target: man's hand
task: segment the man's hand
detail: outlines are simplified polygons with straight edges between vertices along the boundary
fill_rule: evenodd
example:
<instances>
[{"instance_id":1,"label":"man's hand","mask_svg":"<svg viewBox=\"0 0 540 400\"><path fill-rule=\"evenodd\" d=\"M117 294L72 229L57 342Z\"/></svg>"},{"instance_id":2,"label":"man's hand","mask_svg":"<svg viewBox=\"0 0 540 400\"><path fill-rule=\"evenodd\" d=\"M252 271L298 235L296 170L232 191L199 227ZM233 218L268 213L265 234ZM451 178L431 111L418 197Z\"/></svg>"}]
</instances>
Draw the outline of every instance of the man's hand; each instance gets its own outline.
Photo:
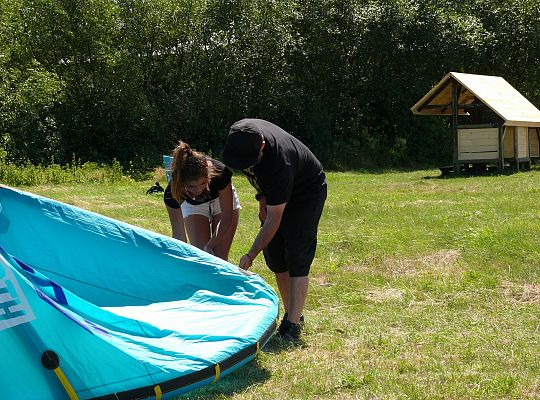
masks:
<instances>
[{"instance_id":1,"label":"man's hand","mask_svg":"<svg viewBox=\"0 0 540 400\"><path fill-rule=\"evenodd\" d=\"M240 260L239 267L245 270L248 270L252 265L252 260L248 254L245 254Z\"/></svg>"}]
</instances>

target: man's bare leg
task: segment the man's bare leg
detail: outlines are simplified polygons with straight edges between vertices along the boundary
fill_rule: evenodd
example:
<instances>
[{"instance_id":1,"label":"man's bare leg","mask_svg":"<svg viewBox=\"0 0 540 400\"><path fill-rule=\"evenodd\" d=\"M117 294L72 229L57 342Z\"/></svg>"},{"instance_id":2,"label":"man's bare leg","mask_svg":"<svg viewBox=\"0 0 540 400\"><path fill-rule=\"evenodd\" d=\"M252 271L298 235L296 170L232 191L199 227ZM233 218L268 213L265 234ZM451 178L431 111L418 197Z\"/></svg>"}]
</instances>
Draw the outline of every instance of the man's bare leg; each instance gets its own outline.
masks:
<instances>
[{"instance_id":1,"label":"man's bare leg","mask_svg":"<svg viewBox=\"0 0 540 400\"><path fill-rule=\"evenodd\" d=\"M288 271L281 273L276 273L275 275L278 288L281 298L285 313L288 313L289 307L289 297L290 279Z\"/></svg>"},{"instance_id":2,"label":"man's bare leg","mask_svg":"<svg viewBox=\"0 0 540 400\"><path fill-rule=\"evenodd\" d=\"M308 276L302 277L290 277L288 272L276 273L276 280L284 308L285 313L287 313L287 319L295 324L299 324L307 295L309 284L309 280Z\"/></svg>"},{"instance_id":3,"label":"man's bare leg","mask_svg":"<svg viewBox=\"0 0 540 400\"><path fill-rule=\"evenodd\" d=\"M289 299L288 316L288 320L296 324L300 324L300 317L301 317L307 295L309 283L309 279L307 275L303 277L289 277Z\"/></svg>"}]
</instances>

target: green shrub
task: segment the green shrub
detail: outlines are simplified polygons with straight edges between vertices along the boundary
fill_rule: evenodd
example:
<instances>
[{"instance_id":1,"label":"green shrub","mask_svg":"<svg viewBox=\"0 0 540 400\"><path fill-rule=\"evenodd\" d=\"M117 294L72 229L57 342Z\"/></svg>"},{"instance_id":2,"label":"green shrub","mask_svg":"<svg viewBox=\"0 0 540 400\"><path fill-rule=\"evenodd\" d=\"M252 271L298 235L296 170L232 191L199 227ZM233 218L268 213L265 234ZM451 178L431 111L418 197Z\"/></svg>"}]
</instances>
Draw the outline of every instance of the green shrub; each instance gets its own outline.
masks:
<instances>
[{"instance_id":1,"label":"green shrub","mask_svg":"<svg viewBox=\"0 0 540 400\"><path fill-rule=\"evenodd\" d=\"M91 162L86 162L82 164L74 159L70 164L64 165L60 165L52 161L48 166L37 165L27 162L21 165L17 165L6 160L6 151L0 148L0 183L13 186L29 186L45 184L83 183L94 182L118 182L131 179L131 177L125 175L122 166L117 160L113 160L110 165Z\"/></svg>"}]
</instances>

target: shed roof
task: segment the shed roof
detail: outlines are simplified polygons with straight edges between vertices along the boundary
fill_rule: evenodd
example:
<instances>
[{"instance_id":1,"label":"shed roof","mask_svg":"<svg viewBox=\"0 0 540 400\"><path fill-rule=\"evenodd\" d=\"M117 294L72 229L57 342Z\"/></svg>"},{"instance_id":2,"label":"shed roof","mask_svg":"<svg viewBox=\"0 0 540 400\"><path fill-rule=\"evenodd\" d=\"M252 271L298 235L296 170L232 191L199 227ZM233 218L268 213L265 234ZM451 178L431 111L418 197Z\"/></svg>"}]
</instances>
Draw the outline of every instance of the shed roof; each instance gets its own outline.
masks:
<instances>
[{"instance_id":1,"label":"shed roof","mask_svg":"<svg viewBox=\"0 0 540 400\"><path fill-rule=\"evenodd\" d=\"M504 121L504 125L540 127L540 111L502 77L450 72L420 100L410 110L417 115L452 115L452 82L459 82L462 86L458 101L459 105L468 105L480 102L484 104L501 117ZM467 115L466 109L459 107L459 115Z\"/></svg>"}]
</instances>

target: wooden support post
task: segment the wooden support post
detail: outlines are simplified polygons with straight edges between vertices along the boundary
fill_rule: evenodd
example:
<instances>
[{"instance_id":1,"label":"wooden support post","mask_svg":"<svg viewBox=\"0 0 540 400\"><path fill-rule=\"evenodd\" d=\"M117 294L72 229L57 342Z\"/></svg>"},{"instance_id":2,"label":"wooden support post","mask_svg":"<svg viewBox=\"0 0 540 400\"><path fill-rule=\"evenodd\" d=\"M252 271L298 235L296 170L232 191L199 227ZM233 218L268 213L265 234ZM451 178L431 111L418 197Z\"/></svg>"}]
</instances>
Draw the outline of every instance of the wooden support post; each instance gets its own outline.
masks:
<instances>
[{"instance_id":1,"label":"wooden support post","mask_svg":"<svg viewBox=\"0 0 540 400\"><path fill-rule=\"evenodd\" d=\"M514 148L515 166L516 172L519 172L520 168L519 163L519 157L518 153L519 149L519 140L518 127L514 127Z\"/></svg>"},{"instance_id":2,"label":"wooden support post","mask_svg":"<svg viewBox=\"0 0 540 400\"><path fill-rule=\"evenodd\" d=\"M502 126L500 125L498 129L499 129L499 161L498 170L500 173L504 171L504 138L506 131L506 126Z\"/></svg>"},{"instance_id":3,"label":"wooden support post","mask_svg":"<svg viewBox=\"0 0 540 400\"><path fill-rule=\"evenodd\" d=\"M527 148L528 160L526 164L526 169L527 171L531 169L532 165L531 152L531 139L529 133L529 129L527 126L526 130L527 146Z\"/></svg>"},{"instance_id":4,"label":"wooden support post","mask_svg":"<svg viewBox=\"0 0 540 400\"><path fill-rule=\"evenodd\" d=\"M540 152L540 127L537 127L535 130L536 132L539 144L539 152ZM539 162L537 161L534 163L536 164ZM532 165L532 159L531 161L531 167ZM540 153L539 153L539 157L540 157Z\"/></svg>"},{"instance_id":5,"label":"wooden support post","mask_svg":"<svg viewBox=\"0 0 540 400\"><path fill-rule=\"evenodd\" d=\"M459 95L461 91L461 85L457 82L453 82L452 91L452 123L451 123L453 139L453 162L454 174L459 175L460 173L459 155L458 142L458 113Z\"/></svg>"},{"instance_id":6,"label":"wooden support post","mask_svg":"<svg viewBox=\"0 0 540 400\"><path fill-rule=\"evenodd\" d=\"M538 127L535 129L537 134L539 145L539 152L540 152L540 127ZM540 153L539 153L539 157L540 157Z\"/></svg>"}]
</instances>

